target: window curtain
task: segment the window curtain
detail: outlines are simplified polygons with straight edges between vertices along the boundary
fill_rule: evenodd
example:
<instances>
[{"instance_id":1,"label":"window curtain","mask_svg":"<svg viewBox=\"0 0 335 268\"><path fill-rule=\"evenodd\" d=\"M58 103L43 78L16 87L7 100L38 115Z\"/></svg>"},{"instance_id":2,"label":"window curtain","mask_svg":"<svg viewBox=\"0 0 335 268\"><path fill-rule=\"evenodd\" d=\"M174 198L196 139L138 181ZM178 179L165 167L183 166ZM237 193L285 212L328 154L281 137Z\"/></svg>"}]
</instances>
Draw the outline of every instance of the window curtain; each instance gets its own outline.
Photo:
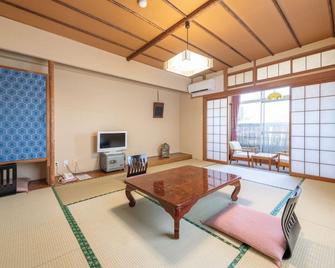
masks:
<instances>
[{"instance_id":1,"label":"window curtain","mask_svg":"<svg viewBox=\"0 0 335 268\"><path fill-rule=\"evenodd\" d=\"M232 97L231 122L231 140L234 141L237 139L237 130L236 132L238 121L238 114L240 103L240 95L237 95Z\"/></svg>"}]
</instances>

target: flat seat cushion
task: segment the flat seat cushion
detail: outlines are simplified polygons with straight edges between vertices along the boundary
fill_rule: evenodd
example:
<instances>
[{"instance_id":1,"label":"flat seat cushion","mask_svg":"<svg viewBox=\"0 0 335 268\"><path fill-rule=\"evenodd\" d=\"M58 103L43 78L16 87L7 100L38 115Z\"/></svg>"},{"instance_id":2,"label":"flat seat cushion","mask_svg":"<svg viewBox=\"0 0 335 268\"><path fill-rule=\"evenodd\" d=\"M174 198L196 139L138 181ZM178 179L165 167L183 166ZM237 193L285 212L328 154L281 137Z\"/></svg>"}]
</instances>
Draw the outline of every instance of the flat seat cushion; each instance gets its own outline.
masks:
<instances>
[{"instance_id":1,"label":"flat seat cushion","mask_svg":"<svg viewBox=\"0 0 335 268\"><path fill-rule=\"evenodd\" d=\"M282 258L286 249L286 241L281 226L281 219L246 207L235 204L230 204L229 206L204 222L207 225L238 240L247 244L257 250L273 259L279 268L281 265Z\"/></svg>"},{"instance_id":2,"label":"flat seat cushion","mask_svg":"<svg viewBox=\"0 0 335 268\"><path fill-rule=\"evenodd\" d=\"M278 160L282 163L289 163L289 156L285 155L280 155L280 160Z\"/></svg>"},{"instance_id":3,"label":"flat seat cushion","mask_svg":"<svg viewBox=\"0 0 335 268\"><path fill-rule=\"evenodd\" d=\"M249 158L252 158L250 157L256 153L249 152L249 153L242 151L235 151L233 155L235 157L244 158L248 159L248 154L249 156Z\"/></svg>"}]
</instances>

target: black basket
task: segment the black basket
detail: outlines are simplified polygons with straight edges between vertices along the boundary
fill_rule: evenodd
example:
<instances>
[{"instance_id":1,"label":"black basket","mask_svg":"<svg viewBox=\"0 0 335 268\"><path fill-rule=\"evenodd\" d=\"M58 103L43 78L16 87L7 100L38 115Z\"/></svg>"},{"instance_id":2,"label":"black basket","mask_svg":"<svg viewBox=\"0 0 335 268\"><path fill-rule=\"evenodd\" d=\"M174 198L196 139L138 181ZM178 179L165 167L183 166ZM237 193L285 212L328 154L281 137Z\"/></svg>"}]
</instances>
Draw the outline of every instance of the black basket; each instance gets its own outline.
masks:
<instances>
[{"instance_id":1,"label":"black basket","mask_svg":"<svg viewBox=\"0 0 335 268\"><path fill-rule=\"evenodd\" d=\"M8 164L4 165L0 165L0 196L3 196L16 193L17 185L17 168L16 164Z\"/></svg>"}]
</instances>

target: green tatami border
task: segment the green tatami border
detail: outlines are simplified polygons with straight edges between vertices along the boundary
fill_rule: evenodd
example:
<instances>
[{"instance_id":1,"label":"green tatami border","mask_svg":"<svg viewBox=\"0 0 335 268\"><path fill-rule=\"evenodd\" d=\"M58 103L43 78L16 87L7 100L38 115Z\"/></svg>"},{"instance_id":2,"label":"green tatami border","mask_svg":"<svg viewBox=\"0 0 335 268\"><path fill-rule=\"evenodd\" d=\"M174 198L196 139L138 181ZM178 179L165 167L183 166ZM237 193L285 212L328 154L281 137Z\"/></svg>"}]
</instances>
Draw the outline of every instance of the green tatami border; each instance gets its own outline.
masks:
<instances>
[{"instance_id":1,"label":"green tatami border","mask_svg":"<svg viewBox=\"0 0 335 268\"><path fill-rule=\"evenodd\" d=\"M64 205L56 190L52 187L54 193L72 230L90 267L102 267L79 227L67 206L68 206L100 197L122 191L125 189L120 189L80 200ZM183 217L184 220L190 223L205 232L228 245L238 250L239 252L232 262L229 264L228 268L234 268L240 261L250 248L247 244L243 244L239 247L208 229L189 219L185 217ZM275 207L270 213L271 215L276 216L285 205L287 201L293 194L296 190L291 190ZM159 206L161 205L155 200L137 191L135 192ZM304 180L302 180L298 185L300 186ZM270 187L279 188L273 186L269 185Z\"/></svg>"},{"instance_id":2,"label":"green tatami border","mask_svg":"<svg viewBox=\"0 0 335 268\"><path fill-rule=\"evenodd\" d=\"M76 221L67 206L63 204L56 190L52 187L53 192L63 212L66 219L69 224L72 231L77 240L90 268L100 268L102 267L89 244L84 235L80 229Z\"/></svg>"}]
</instances>

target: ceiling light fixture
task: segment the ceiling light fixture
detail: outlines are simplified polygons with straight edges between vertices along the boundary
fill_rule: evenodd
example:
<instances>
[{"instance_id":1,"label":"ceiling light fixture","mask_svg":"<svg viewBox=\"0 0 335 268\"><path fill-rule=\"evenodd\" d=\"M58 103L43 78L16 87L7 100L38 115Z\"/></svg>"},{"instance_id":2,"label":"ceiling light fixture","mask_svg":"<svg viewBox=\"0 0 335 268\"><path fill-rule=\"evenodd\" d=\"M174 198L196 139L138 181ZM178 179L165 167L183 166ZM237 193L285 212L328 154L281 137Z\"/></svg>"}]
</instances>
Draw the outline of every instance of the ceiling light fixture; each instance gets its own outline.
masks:
<instances>
[{"instance_id":1,"label":"ceiling light fixture","mask_svg":"<svg viewBox=\"0 0 335 268\"><path fill-rule=\"evenodd\" d=\"M147 0L137 0L137 2L139 6L139 7L144 8L148 7L147 6Z\"/></svg>"},{"instance_id":2,"label":"ceiling light fixture","mask_svg":"<svg viewBox=\"0 0 335 268\"><path fill-rule=\"evenodd\" d=\"M272 93L268 95L267 99L270 101L273 100L277 100L282 99L282 94L278 92L275 91L273 92Z\"/></svg>"},{"instance_id":3,"label":"ceiling light fixture","mask_svg":"<svg viewBox=\"0 0 335 268\"><path fill-rule=\"evenodd\" d=\"M186 76L192 76L196 74L211 68L213 67L213 59L206 57L191 51L188 48L189 43L188 42L188 31L190 27L190 24L188 20L185 21L185 26L187 33L187 46L185 50L178 54L173 57L164 63L164 69L168 71L172 72Z\"/></svg>"}]
</instances>

